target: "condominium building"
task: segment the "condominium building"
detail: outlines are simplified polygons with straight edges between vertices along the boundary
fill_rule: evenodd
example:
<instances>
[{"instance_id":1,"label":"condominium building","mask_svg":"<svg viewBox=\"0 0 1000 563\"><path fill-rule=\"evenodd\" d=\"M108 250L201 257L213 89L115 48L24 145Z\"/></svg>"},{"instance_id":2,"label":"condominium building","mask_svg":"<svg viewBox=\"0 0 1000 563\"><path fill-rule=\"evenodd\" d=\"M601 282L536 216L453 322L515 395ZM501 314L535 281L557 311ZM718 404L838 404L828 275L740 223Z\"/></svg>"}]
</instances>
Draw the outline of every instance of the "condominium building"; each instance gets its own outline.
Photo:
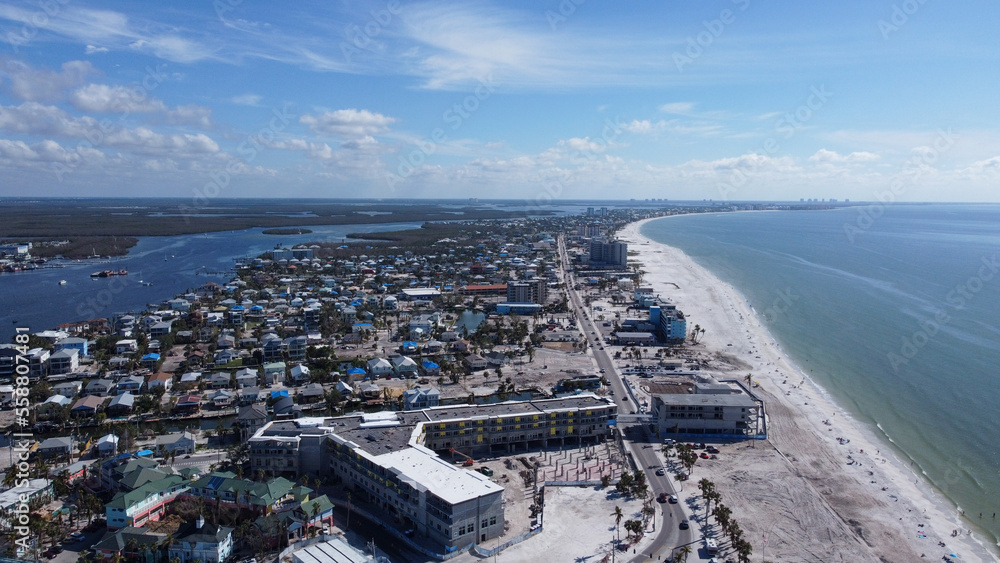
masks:
<instances>
[{"instance_id":1,"label":"condominium building","mask_svg":"<svg viewBox=\"0 0 1000 563\"><path fill-rule=\"evenodd\" d=\"M473 406L434 407L416 411L375 413L332 418L306 418L268 423L249 440L252 469L296 478L303 474L330 475L410 529L452 550L498 537L503 531L503 488L479 473L464 469L439 457L438 453L451 456L453 451L468 455L512 452L565 444L597 443L605 438L618 413L615 403L588 393L567 398Z\"/></svg>"},{"instance_id":2,"label":"condominium building","mask_svg":"<svg viewBox=\"0 0 1000 563\"><path fill-rule=\"evenodd\" d=\"M751 396L734 389L732 393L662 394L652 396L652 411L655 417L657 429L661 436L678 434L709 435L728 438L744 438L762 434L763 416L763 405Z\"/></svg>"},{"instance_id":3,"label":"condominium building","mask_svg":"<svg viewBox=\"0 0 1000 563\"><path fill-rule=\"evenodd\" d=\"M512 303L531 303L544 304L547 297L547 288L545 280L540 278L523 281L514 281L507 284L506 291L506 301Z\"/></svg>"}]
</instances>

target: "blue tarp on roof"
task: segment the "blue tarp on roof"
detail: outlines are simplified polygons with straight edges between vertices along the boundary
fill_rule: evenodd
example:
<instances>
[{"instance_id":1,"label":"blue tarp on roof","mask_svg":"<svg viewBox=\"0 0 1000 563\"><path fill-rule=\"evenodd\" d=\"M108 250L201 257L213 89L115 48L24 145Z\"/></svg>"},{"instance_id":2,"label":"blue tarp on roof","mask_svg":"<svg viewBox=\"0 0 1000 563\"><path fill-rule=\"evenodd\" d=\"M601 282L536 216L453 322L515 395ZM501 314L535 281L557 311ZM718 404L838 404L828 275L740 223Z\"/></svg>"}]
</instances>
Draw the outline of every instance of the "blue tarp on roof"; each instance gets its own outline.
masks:
<instances>
[{"instance_id":1,"label":"blue tarp on roof","mask_svg":"<svg viewBox=\"0 0 1000 563\"><path fill-rule=\"evenodd\" d=\"M419 345L415 342L411 341L407 341L402 343L403 348L417 348L418 346Z\"/></svg>"},{"instance_id":2,"label":"blue tarp on roof","mask_svg":"<svg viewBox=\"0 0 1000 563\"><path fill-rule=\"evenodd\" d=\"M362 375L366 374L365 370L361 368L351 368L347 370L347 374L350 375Z\"/></svg>"},{"instance_id":3,"label":"blue tarp on roof","mask_svg":"<svg viewBox=\"0 0 1000 563\"><path fill-rule=\"evenodd\" d=\"M160 359L160 355L156 353L148 353L142 357L142 361L157 361Z\"/></svg>"},{"instance_id":4,"label":"blue tarp on roof","mask_svg":"<svg viewBox=\"0 0 1000 563\"><path fill-rule=\"evenodd\" d=\"M437 369L440 367L434 362L428 360L421 363L425 370Z\"/></svg>"},{"instance_id":5,"label":"blue tarp on roof","mask_svg":"<svg viewBox=\"0 0 1000 563\"><path fill-rule=\"evenodd\" d=\"M286 397L290 396L288 390L275 390L270 393L271 398Z\"/></svg>"}]
</instances>

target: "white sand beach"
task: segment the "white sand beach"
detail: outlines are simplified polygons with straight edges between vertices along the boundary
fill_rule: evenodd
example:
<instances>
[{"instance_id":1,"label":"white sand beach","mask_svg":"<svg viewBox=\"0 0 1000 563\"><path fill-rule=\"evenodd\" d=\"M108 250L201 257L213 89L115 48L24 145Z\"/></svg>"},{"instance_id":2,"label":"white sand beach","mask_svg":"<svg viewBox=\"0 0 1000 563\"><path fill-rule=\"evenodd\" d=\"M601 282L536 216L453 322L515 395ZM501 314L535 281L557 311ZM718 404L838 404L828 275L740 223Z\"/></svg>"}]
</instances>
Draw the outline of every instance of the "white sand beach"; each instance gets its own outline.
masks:
<instances>
[{"instance_id":1,"label":"white sand beach","mask_svg":"<svg viewBox=\"0 0 1000 563\"><path fill-rule=\"evenodd\" d=\"M724 376L744 378L750 372L768 412L768 441L729 447L729 454L717 460L699 461L692 474L695 480L705 477L713 480L755 549L751 560L788 561L862 561L911 562L920 560L986 562L1000 560L991 550L981 545L963 525L953 505L934 490L869 431L832 402L826 394L786 357L738 291L721 281L678 249L651 241L639 234L643 221L628 225L617 234L636 252L646 274L643 283L678 306L686 314L689 332L696 323L707 331L693 348L708 365L705 369Z\"/></svg>"}]
</instances>

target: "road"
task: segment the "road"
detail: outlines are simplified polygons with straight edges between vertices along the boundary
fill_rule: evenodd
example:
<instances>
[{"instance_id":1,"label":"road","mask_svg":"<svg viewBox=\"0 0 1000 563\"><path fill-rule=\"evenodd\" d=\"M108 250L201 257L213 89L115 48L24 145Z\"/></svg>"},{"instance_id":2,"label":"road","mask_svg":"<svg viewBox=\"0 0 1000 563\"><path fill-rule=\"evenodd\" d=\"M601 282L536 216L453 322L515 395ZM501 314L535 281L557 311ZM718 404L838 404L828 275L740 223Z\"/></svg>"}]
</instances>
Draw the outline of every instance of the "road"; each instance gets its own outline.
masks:
<instances>
[{"instance_id":1,"label":"road","mask_svg":"<svg viewBox=\"0 0 1000 563\"><path fill-rule=\"evenodd\" d=\"M569 259L566 250L564 237L560 234L558 243L562 266L561 274L569 297L570 306L580 323L581 329L589 343L597 364L607 379L617 401L620 413L629 414L637 413L639 408L633 396L627 391L626 386L612 359L605 348L598 325L587 313L583 300L575 288L575 281L569 271ZM697 534L694 523L689 530L679 530L679 523L687 518L682 504L661 503L655 517L656 531L652 544L644 549L644 553L632 558L632 563L641 563L651 560L665 560L675 547L691 544L693 554L697 553L701 538ZM660 447L658 441L651 436L644 424L621 424L617 426L622 433L626 449L632 454L637 466L645 472L651 490L656 495L662 492L676 494L670 470L663 476L657 476L654 471L663 465L657 454Z\"/></svg>"}]
</instances>

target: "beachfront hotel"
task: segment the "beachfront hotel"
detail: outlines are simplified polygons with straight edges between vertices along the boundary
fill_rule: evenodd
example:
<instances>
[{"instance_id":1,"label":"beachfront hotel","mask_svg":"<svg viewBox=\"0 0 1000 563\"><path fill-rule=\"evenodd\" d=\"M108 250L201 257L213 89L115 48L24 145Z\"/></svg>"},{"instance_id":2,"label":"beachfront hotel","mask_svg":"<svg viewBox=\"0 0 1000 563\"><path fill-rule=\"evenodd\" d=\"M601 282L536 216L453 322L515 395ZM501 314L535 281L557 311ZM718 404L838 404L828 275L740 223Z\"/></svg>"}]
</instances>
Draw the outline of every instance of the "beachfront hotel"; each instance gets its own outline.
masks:
<instances>
[{"instance_id":1,"label":"beachfront hotel","mask_svg":"<svg viewBox=\"0 0 1000 563\"><path fill-rule=\"evenodd\" d=\"M674 394L657 394L652 396L652 410L659 436L680 435L705 435L716 438L739 439L751 438L763 434L763 403L751 396L738 390L725 385L712 385L698 390L693 394L682 393Z\"/></svg>"},{"instance_id":2,"label":"beachfront hotel","mask_svg":"<svg viewBox=\"0 0 1000 563\"><path fill-rule=\"evenodd\" d=\"M396 521L451 551L498 537L504 530L503 487L481 474L456 465L452 460L465 461L467 455L506 453L566 444L598 443L606 438L618 412L614 403L589 393L572 397L477 406L458 405L403 412L384 412L329 418L305 418L271 422L258 431L249 441L252 469L294 477L305 474L329 476Z\"/></svg>"}]
</instances>

